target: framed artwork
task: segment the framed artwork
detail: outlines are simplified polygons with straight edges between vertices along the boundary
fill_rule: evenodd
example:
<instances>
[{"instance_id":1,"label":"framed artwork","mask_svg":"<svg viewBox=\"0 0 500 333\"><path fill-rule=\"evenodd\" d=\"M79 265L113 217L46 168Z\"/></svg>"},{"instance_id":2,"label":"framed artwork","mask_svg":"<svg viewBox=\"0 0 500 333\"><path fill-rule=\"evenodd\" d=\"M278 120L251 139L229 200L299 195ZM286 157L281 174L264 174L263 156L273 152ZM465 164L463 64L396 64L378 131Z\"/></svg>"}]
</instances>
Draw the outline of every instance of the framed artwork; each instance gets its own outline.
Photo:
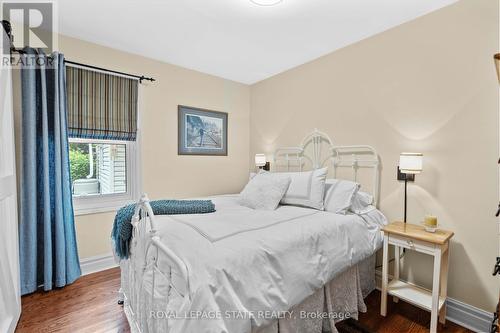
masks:
<instances>
[{"instance_id":1,"label":"framed artwork","mask_svg":"<svg viewBox=\"0 0 500 333\"><path fill-rule=\"evenodd\" d=\"M227 129L228 115L227 113L179 105L178 108L178 155L212 155L227 156Z\"/></svg>"}]
</instances>

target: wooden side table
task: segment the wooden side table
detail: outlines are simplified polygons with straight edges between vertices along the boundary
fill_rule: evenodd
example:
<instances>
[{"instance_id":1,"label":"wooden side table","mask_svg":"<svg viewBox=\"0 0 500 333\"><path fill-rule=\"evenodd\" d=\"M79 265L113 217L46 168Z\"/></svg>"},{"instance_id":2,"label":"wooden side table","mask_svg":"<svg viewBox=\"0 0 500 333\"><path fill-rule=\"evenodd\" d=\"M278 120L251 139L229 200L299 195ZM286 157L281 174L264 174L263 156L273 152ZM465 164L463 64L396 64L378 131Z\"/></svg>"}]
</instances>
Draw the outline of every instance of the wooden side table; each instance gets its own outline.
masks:
<instances>
[{"instance_id":1,"label":"wooden side table","mask_svg":"<svg viewBox=\"0 0 500 333\"><path fill-rule=\"evenodd\" d=\"M387 305L387 295L393 295L395 303L400 299L419 307L431 311L430 333L435 333L437 329L438 314L441 324L445 324L446 310L447 283L449 256L449 241L454 233L450 231L442 230L438 230L434 233L426 232L422 226L400 222L393 222L382 229L384 233L383 256L382 286L381 305L381 315L386 317ZM404 282L399 279L400 261L400 247L434 256L433 282L432 291L429 291L416 285ZM389 245L394 245L395 249L395 254L394 277L389 283L388 278L388 251Z\"/></svg>"}]
</instances>

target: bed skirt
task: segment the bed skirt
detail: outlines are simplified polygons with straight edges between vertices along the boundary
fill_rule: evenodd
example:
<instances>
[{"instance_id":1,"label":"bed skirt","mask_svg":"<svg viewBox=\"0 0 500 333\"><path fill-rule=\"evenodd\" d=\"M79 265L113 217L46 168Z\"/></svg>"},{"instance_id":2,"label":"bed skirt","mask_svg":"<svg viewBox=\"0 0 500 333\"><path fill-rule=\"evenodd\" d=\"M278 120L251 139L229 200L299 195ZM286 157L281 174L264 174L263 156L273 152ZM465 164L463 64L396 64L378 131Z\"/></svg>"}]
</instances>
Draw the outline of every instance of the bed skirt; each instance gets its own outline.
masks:
<instances>
[{"instance_id":1,"label":"bed skirt","mask_svg":"<svg viewBox=\"0 0 500 333\"><path fill-rule=\"evenodd\" d=\"M363 300L369 293L375 289L375 254L359 263L350 267L301 303L290 310L292 314L289 318L281 319L266 327L253 329L251 333L317 333L326 332L337 333L334 323L350 318L358 319L358 312L366 312L366 307ZM121 265L121 294L120 298L124 300L124 311L129 322L132 333L150 333L167 332L167 320L151 320L146 313L153 307L149 304L150 295L145 299L141 297L137 297L129 284L130 272L130 260L122 260ZM162 299L167 291L160 287L155 298ZM167 307L173 310L180 306L174 299ZM138 302L135 314L131 304ZM142 331L139 327L143 327Z\"/></svg>"},{"instance_id":2,"label":"bed skirt","mask_svg":"<svg viewBox=\"0 0 500 333\"><path fill-rule=\"evenodd\" d=\"M358 319L359 312L366 312L366 306L363 300L369 293L375 289L375 254L356 265L349 268L305 300L300 304L291 309L292 315L288 318L280 319L271 325L260 329L256 329L253 333L320 333L325 332L338 333L334 323L350 318Z\"/></svg>"}]
</instances>

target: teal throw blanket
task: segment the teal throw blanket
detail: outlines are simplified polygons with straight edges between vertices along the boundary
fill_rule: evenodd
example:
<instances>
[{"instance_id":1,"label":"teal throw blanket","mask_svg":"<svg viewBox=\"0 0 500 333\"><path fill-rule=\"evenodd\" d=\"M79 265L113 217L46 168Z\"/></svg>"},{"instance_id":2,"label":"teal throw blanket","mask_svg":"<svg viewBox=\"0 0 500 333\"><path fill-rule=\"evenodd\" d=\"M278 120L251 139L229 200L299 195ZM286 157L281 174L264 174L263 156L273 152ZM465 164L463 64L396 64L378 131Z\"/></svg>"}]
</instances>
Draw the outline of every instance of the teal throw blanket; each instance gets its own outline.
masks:
<instances>
[{"instance_id":1,"label":"teal throw blanket","mask_svg":"<svg viewBox=\"0 0 500 333\"><path fill-rule=\"evenodd\" d=\"M133 228L131 223L133 215L135 211L136 204L130 204L119 209L115 217L111 236L114 242L115 253L119 258L124 259L128 258L130 250L129 246ZM156 200L150 202L154 215L167 215L190 214L199 214L215 212L215 206L211 200Z\"/></svg>"}]
</instances>

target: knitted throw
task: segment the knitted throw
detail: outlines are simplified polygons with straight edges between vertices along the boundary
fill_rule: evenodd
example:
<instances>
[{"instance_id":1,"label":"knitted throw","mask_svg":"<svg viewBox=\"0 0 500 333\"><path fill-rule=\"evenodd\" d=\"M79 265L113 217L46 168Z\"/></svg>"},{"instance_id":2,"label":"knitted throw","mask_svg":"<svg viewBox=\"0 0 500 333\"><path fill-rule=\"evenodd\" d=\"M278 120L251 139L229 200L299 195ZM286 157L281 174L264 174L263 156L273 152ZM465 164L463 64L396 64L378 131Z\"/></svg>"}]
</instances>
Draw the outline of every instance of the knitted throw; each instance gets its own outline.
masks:
<instances>
[{"instance_id":1,"label":"knitted throw","mask_svg":"<svg viewBox=\"0 0 500 333\"><path fill-rule=\"evenodd\" d=\"M122 259L128 259L130 250L129 246L133 228L131 222L135 210L136 204L130 204L119 209L115 217L111 236L113 241L116 255ZM156 200L150 202L154 215L167 215L190 214L202 214L215 212L215 206L211 200Z\"/></svg>"}]
</instances>

